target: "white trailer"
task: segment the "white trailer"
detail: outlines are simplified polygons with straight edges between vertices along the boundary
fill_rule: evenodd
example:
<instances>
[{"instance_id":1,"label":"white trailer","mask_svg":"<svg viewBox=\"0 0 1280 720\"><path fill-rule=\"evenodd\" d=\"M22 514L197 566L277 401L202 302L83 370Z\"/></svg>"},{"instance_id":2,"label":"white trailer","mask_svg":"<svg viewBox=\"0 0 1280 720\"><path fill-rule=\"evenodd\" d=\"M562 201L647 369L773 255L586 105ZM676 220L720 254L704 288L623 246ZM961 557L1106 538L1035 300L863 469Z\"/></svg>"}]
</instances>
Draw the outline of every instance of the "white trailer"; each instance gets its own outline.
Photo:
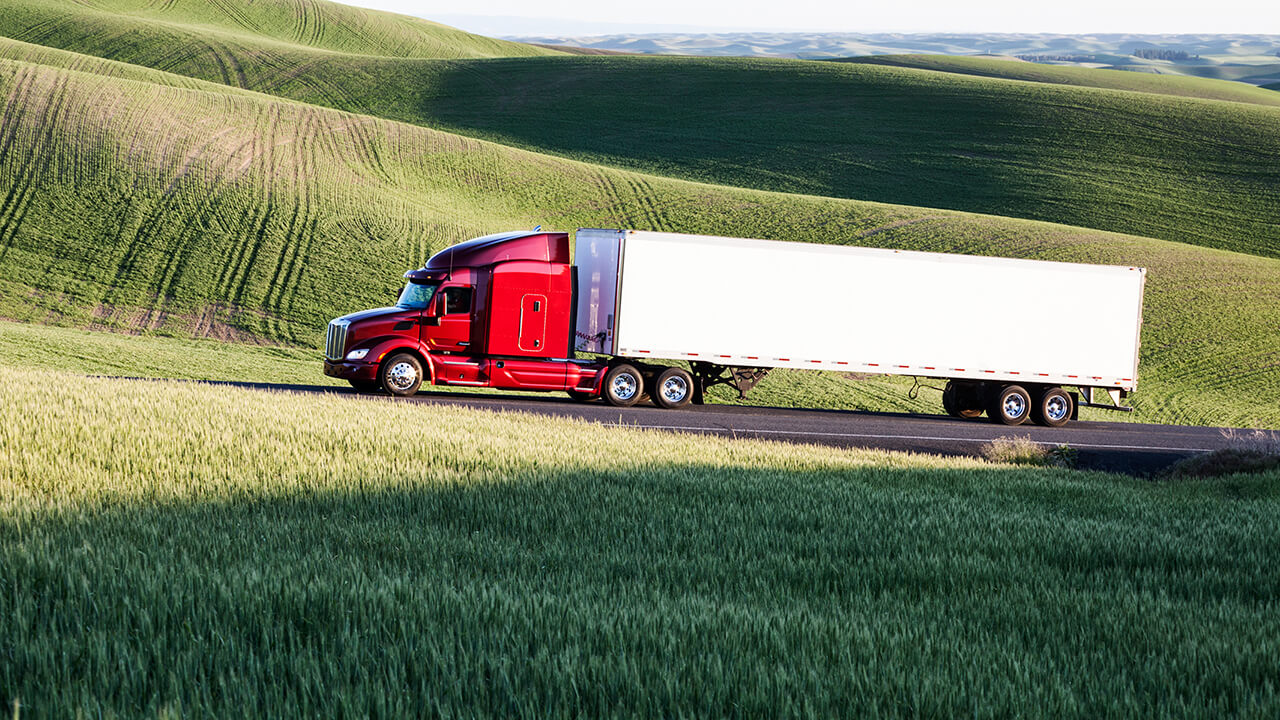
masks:
<instances>
[{"instance_id":1,"label":"white trailer","mask_svg":"<svg viewBox=\"0 0 1280 720\"><path fill-rule=\"evenodd\" d=\"M1096 390L1106 391L1117 409L1121 398L1136 389L1145 268L1096 265L628 230L578 229L575 244L577 283L575 350L649 362L657 359L690 361L698 387L729 380L744 392L769 369L783 367L948 379L944 408L956 417L975 417L985 411L995 420L1016 425L1028 419L1055 426L1073 418L1080 397L1061 388L1078 387L1090 406Z\"/></svg>"}]
</instances>

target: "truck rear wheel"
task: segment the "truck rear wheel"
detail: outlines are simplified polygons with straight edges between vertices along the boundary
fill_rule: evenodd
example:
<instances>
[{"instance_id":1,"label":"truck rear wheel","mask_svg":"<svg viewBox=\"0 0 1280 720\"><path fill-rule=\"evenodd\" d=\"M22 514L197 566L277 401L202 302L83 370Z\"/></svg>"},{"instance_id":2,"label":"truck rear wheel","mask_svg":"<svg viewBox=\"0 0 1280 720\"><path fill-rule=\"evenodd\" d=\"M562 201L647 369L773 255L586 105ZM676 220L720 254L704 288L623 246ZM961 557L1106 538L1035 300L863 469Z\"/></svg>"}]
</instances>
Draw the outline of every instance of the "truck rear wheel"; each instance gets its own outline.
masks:
<instances>
[{"instance_id":1,"label":"truck rear wheel","mask_svg":"<svg viewBox=\"0 0 1280 720\"><path fill-rule=\"evenodd\" d=\"M423 369L421 363L416 356L408 353L400 353L392 356L383 363L379 370L379 382L386 391L396 396L410 396L416 393L423 381Z\"/></svg>"},{"instance_id":2,"label":"truck rear wheel","mask_svg":"<svg viewBox=\"0 0 1280 720\"><path fill-rule=\"evenodd\" d=\"M1032 413L1031 417L1035 423L1051 427L1061 427L1069 421L1073 414L1073 400L1070 394L1059 387L1049 387L1038 394L1031 409Z\"/></svg>"},{"instance_id":3,"label":"truck rear wheel","mask_svg":"<svg viewBox=\"0 0 1280 720\"><path fill-rule=\"evenodd\" d=\"M1030 395L1023 387L1016 385L1008 385L999 388L996 392L992 393L988 410L988 415L993 421L1012 426L1020 425L1028 418L1032 404Z\"/></svg>"},{"instance_id":4,"label":"truck rear wheel","mask_svg":"<svg viewBox=\"0 0 1280 720\"><path fill-rule=\"evenodd\" d=\"M961 383L953 381L948 381L943 391L942 402L945 412L952 417L967 419L978 418L983 412L980 393L976 387L969 383Z\"/></svg>"},{"instance_id":5,"label":"truck rear wheel","mask_svg":"<svg viewBox=\"0 0 1280 720\"><path fill-rule=\"evenodd\" d=\"M643 377L636 368L628 364L619 364L609 370L604 379L603 395L610 404L621 407L628 407L633 405L643 396L644 386Z\"/></svg>"},{"instance_id":6,"label":"truck rear wheel","mask_svg":"<svg viewBox=\"0 0 1280 720\"><path fill-rule=\"evenodd\" d=\"M688 405L693 395L693 380L691 375L686 371L680 368L667 368L659 375L651 392L655 403L661 408L676 409Z\"/></svg>"}]
</instances>

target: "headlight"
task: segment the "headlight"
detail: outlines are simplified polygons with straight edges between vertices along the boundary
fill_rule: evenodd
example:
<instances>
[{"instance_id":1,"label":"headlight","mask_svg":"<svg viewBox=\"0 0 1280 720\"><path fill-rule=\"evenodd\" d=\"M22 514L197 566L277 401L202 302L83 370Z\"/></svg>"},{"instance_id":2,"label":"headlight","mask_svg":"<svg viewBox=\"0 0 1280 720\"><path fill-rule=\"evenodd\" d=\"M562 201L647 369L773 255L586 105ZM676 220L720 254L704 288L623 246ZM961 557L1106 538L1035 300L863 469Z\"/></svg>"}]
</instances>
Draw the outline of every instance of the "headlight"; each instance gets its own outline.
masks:
<instances>
[{"instance_id":1,"label":"headlight","mask_svg":"<svg viewBox=\"0 0 1280 720\"><path fill-rule=\"evenodd\" d=\"M369 353L369 349L359 349L350 351L346 356L346 360L361 360Z\"/></svg>"}]
</instances>

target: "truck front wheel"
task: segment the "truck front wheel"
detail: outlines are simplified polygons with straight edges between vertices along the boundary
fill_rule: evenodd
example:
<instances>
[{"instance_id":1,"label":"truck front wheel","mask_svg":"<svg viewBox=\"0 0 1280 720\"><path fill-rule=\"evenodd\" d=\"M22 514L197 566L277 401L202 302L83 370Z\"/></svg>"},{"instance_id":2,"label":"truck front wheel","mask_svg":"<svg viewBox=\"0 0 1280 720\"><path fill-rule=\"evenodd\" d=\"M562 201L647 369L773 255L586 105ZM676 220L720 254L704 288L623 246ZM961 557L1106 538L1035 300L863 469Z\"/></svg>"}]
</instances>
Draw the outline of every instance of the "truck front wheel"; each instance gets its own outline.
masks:
<instances>
[{"instance_id":1,"label":"truck front wheel","mask_svg":"<svg viewBox=\"0 0 1280 720\"><path fill-rule=\"evenodd\" d=\"M1020 425L1028 418L1032 404L1029 393L1023 387L1016 385L1006 385L991 394L988 415L993 421L1012 426Z\"/></svg>"},{"instance_id":2,"label":"truck front wheel","mask_svg":"<svg viewBox=\"0 0 1280 720\"><path fill-rule=\"evenodd\" d=\"M627 407L634 405L643 394L643 378L640 372L634 367L628 364L620 364L609 370L604 379L603 395L612 406Z\"/></svg>"},{"instance_id":3,"label":"truck front wheel","mask_svg":"<svg viewBox=\"0 0 1280 720\"><path fill-rule=\"evenodd\" d=\"M690 403L693 393L693 379L688 372L680 368L667 368L658 376L652 393L655 403L660 407L670 409L682 408Z\"/></svg>"},{"instance_id":4,"label":"truck front wheel","mask_svg":"<svg viewBox=\"0 0 1280 720\"><path fill-rule=\"evenodd\" d=\"M396 396L410 396L416 393L423 380L423 366L416 356L408 353L400 353L392 356L383 363L379 371L379 382L386 391Z\"/></svg>"}]
</instances>

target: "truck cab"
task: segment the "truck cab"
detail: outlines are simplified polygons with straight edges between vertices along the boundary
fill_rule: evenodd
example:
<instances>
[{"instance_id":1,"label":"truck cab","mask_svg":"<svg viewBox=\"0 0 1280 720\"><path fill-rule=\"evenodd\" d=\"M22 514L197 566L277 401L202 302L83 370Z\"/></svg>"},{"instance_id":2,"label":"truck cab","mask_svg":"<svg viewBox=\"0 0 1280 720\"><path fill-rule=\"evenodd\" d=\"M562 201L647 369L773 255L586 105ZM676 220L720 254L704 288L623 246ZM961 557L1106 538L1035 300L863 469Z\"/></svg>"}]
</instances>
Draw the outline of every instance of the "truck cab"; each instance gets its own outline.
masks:
<instances>
[{"instance_id":1,"label":"truck cab","mask_svg":"<svg viewBox=\"0 0 1280 720\"><path fill-rule=\"evenodd\" d=\"M372 391L380 388L397 395L413 395L423 383L528 390L558 390L590 396L598 393L604 363L573 359L574 275L570 264L568 232L505 232L478 238L450 247L432 256L422 268L405 272L406 283L394 306L350 314L331 321L326 335L324 373L348 380L357 390Z\"/></svg>"}]
</instances>

